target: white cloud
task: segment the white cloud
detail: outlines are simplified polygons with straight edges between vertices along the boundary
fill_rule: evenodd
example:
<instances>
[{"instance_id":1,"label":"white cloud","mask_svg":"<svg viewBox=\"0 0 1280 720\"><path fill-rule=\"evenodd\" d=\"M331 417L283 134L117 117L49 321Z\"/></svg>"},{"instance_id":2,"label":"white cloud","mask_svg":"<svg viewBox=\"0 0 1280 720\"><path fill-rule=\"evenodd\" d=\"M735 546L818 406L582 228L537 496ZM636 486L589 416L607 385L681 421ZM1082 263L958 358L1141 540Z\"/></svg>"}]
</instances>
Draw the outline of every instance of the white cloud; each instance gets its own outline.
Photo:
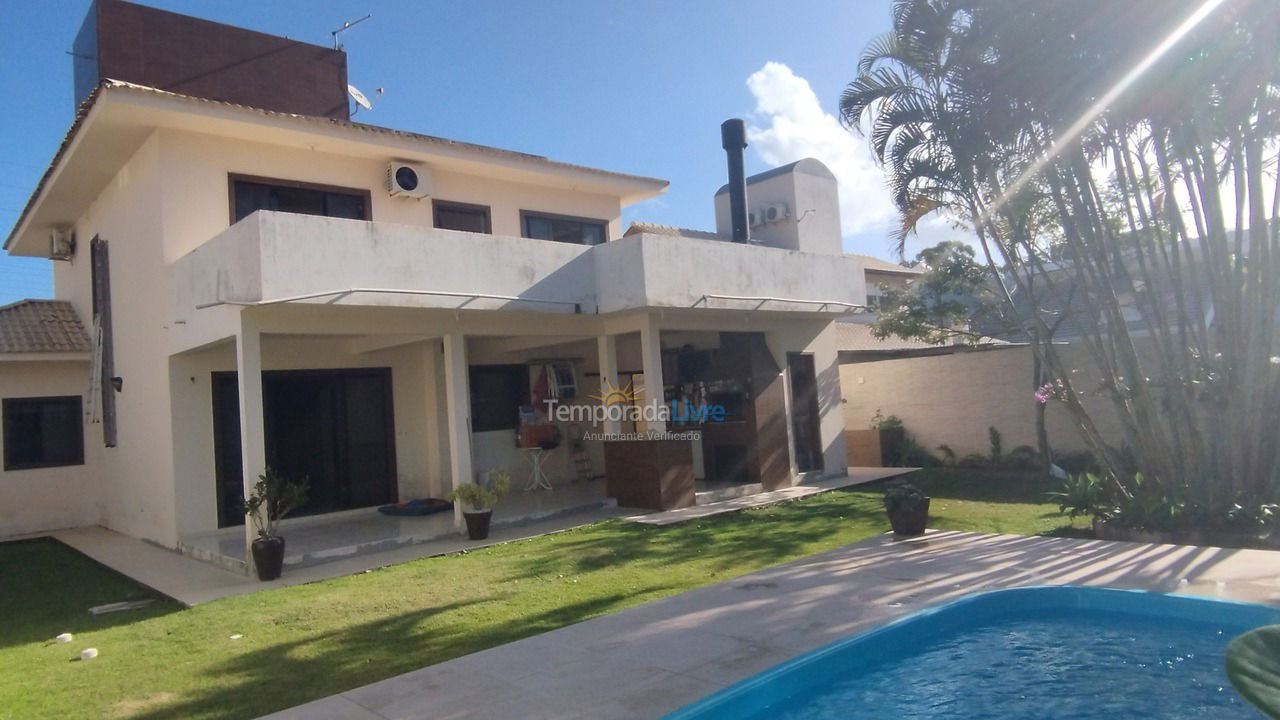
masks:
<instances>
[{"instance_id":1,"label":"white cloud","mask_svg":"<svg viewBox=\"0 0 1280 720\"><path fill-rule=\"evenodd\" d=\"M874 232L887 234L895 220L896 212L886 188L883 171L876 165L866 139L845 129L835 116L825 111L807 80L797 75L785 64L771 61L747 78L746 84L756 101L755 115L747 127L748 143L761 159L774 167L808 157L817 158L831 169L839 183L842 232L846 237Z\"/></svg>"}]
</instances>

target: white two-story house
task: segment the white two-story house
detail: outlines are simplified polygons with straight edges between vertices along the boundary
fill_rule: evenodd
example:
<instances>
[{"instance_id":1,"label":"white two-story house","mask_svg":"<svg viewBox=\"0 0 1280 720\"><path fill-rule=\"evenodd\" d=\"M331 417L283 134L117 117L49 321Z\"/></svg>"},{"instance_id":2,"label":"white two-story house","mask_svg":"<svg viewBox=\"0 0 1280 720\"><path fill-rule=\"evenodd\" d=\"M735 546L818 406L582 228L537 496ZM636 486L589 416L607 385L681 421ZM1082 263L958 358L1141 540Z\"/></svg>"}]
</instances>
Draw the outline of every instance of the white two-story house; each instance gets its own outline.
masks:
<instances>
[{"instance_id":1,"label":"white two-story house","mask_svg":"<svg viewBox=\"0 0 1280 720\"><path fill-rule=\"evenodd\" d=\"M4 468L0 476L0 536L93 524L176 549L197 550L210 537L233 559L245 490L267 466L308 479L310 493L302 514L366 517L376 505L439 496L498 467L510 471L518 495L538 496L541 510L558 497L607 500L606 432L663 431L664 422L556 423L546 402L590 403L607 388L642 387L649 400L711 399L728 408L724 423L687 442L699 482L783 487L802 477L843 475L845 467L834 320L866 297L860 260L842 254L834 177L811 159L748 180L746 202L753 239L735 243L728 190L718 195L718 234L638 224L624 235L622 209L664 191L664 180L564 163L538 156L353 122L346 113L345 56L335 51L112 0L98 0L77 43L77 57L97 60L76 72L80 103L72 126L3 246L10 254L53 258L55 298L0 308L0 391L4 404ZM538 458L546 483L526 492L531 450L518 441L525 425L554 426L555 447ZM253 77L220 81L217 73L247 70Z\"/></svg>"}]
</instances>

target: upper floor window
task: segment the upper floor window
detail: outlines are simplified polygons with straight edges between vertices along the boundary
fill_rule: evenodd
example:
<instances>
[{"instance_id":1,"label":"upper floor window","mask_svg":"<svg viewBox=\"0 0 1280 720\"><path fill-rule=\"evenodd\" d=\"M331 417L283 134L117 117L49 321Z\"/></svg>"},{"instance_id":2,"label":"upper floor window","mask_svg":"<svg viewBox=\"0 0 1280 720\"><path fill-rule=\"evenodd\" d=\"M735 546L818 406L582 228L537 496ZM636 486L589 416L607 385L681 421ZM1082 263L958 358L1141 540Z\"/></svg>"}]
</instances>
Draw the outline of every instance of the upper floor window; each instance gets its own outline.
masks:
<instances>
[{"instance_id":1,"label":"upper floor window","mask_svg":"<svg viewBox=\"0 0 1280 720\"><path fill-rule=\"evenodd\" d=\"M3 400L4 469L8 471L84 464L84 452L81 396L61 396L57 397L7 398Z\"/></svg>"},{"instance_id":2,"label":"upper floor window","mask_svg":"<svg viewBox=\"0 0 1280 720\"><path fill-rule=\"evenodd\" d=\"M486 206L439 201L433 201L434 219L434 226L438 228L478 233L491 233L490 216L490 209Z\"/></svg>"},{"instance_id":3,"label":"upper floor window","mask_svg":"<svg viewBox=\"0 0 1280 720\"><path fill-rule=\"evenodd\" d=\"M370 220L370 191L357 189L237 175L231 175L232 223L237 222L258 210L268 210L362 220Z\"/></svg>"},{"instance_id":4,"label":"upper floor window","mask_svg":"<svg viewBox=\"0 0 1280 720\"><path fill-rule=\"evenodd\" d=\"M524 237L570 243L589 245L605 243L607 225L604 221L522 211L521 216Z\"/></svg>"}]
</instances>

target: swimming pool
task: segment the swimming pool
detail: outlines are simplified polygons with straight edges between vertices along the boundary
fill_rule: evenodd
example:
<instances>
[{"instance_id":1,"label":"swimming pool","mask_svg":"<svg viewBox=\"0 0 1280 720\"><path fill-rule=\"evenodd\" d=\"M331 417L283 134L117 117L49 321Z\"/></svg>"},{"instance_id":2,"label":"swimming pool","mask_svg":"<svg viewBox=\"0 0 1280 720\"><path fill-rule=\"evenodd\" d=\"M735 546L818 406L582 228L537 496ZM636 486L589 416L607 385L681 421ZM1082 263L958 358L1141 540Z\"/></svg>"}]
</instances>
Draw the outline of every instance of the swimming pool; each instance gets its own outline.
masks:
<instances>
[{"instance_id":1,"label":"swimming pool","mask_svg":"<svg viewBox=\"0 0 1280 720\"><path fill-rule=\"evenodd\" d=\"M1032 587L979 593L911 615L866 633L842 639L757 674L665 716L665 720L816 720L830 718L953 718L998 717L1006 720L1099 717L1254 719L1262 716L1233 691L1223 669L1224 646L1239 632L1280 621L1280 608L1139 591L1076 587Z\"/></svg>"}]
</instances>

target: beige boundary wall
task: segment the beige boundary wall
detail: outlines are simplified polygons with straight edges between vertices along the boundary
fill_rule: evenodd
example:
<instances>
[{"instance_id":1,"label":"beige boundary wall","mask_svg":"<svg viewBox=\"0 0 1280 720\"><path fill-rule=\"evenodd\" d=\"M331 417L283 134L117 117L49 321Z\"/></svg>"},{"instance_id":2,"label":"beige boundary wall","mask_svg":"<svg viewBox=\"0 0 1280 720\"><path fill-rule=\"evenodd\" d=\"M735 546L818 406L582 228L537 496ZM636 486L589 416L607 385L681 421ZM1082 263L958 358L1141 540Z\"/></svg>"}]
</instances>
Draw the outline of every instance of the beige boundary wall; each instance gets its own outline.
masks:
<instances>
[{"instance_id":1,"label":"beige boundary wall","mask_svg":"<svg viewBox=\"0 0 1280 720\"><path fill-rule=\"evenodd\" d=\"M1005 451L1024 444L1035 447L1035 392L1034 359L1030 347L1022 346L930 356L910 357L841 364L840 371L846 429L868 429L877 411L902 418L908 434L935 455L939 445L947 444L959 455L990 452L988 428L994 426L1001 432ZM1083 400L1105 436L1120 439L1123 431L1107 397L1092 393L1098 384L1088 379L1091 362L1084 347L1078 345L1059 348L1062 355L1075 370L1072 379L1077 388L1088 392ZM1083 436L1063 407L1055 401L1048 405L1047 424L1051 444L1058 453L1084 448Z\"/></svg>"}]
</instances>

